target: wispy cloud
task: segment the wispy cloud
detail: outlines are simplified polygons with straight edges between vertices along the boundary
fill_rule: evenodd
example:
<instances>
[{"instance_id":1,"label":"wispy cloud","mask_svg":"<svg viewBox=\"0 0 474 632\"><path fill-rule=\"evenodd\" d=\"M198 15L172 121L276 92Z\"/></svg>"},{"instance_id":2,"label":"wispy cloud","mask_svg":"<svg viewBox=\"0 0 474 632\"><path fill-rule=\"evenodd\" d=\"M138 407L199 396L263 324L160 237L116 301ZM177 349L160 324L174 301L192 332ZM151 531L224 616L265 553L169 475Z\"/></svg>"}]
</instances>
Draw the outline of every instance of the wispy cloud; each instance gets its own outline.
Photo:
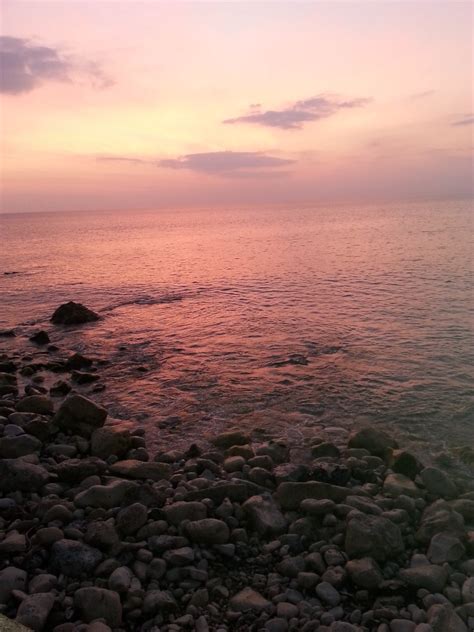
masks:
<instances>
[{"instance_id":1,"label":"wispy cloud","mask_svg":"<svg viewBox=\"0 0 474 632\"><path fill-rule=\"evenodd\" d=\"M345 100L331 95L319 95L308 99L297 101L282 109L270 110L262 110L260 104L252 105L249 113L241 116L224 120L223 123L230 124L246 123L289 130L301 129L305 123L319 120L333 115L342 110L363 107L372 100L368 98L361 98Z\"/></svg>"},{"instance_id":2,"label":"wispy cloud","mask_svg":"<svg viewBox=\"0 0 474 632\"><path fill-rule=\"evenodd\" d=\"M140 158L123 156L97 156L96 159L101 162L127 162L137 164L156 164L156 161L153 161Z\"/></svg>"},{"instance_id":3,"label":"wispy cloud","mask_svg":"<svg viewBox=\"0 0 474 632\"><path fill-rule=\"evenodd\" d=\"M432 89L428 90L414 93L410 95L409 94L409 99L412 100L417 100L426 98L434 95L436 91Z\"/></svg>"},{"instance_id":4,"label":"wispy cloud","mask_svg":"<svg viewBox=\"0 0 474 632\"><path fill-rule=\"evenodd\" d=\"M84 59L69 55L57 48L39 45L27 39L8 36L0 36L0 92L13 95L17 95L31 91L48 81L71 83L84 77L95 87L104 88L110 86L113 82L104 72L98 62Z\"/></svg>"},{"instance_id":5,"label":"wispy cloud","mask_svg":"<svg viewBox=\"0 0 474 632\"><path fill-rule=\"evenodd\" d=\"M160 160L158 166L174 169L185 169L208 174L230 177L248 177L252 175L282 175L281 168L287 167L295 162L294 160L279 158L260 152L219 151L212 152L188 154L175 159Z\"/></svg>"},{"instance_id":6,"label":"wispy cloud","mask_svg":"<svg viewBox=\"0 0 474 632\"><path fill-rule=\"evenodd\" d=\"M452 126L466 126L474 124L474 117L473 115L469 115L467 116L451 123Z\"/></svg>"}]
</instances>

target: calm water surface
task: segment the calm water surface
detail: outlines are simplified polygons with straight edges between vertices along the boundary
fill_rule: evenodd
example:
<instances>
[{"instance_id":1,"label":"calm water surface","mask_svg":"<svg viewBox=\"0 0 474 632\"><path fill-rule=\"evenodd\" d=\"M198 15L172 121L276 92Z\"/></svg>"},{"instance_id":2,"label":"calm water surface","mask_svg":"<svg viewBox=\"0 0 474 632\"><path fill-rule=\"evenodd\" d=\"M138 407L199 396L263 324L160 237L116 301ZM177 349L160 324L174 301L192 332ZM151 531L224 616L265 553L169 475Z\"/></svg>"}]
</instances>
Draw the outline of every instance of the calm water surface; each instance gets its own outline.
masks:
<instances>
[{"instance_id":1,"label":"calm water surface","mask_svg":"<svg viewBox=\"0 0 474 632\"><path fill-rule=\"evenodd\" d=\"M0 341L1 348L38 354L26 337L35 328L46 327L62 354L75 349L111 362L101 370L107 389L96 396L117 418L139 419L147 430L150 444L178 444L230 426L270 428L295 440L317 431L334 438L343 438L347 430L365 420L387 427L421 451L474 443L473 373L473 276L472 209L468 202L356 207L173 211L9 215L1 217L0 291L2 295L1 328L17 327L17 339ZM55 307L67 300L79 300L105 316L99 323L65 330L51 326L47 321Z\"/></svg>"}]
</instances>

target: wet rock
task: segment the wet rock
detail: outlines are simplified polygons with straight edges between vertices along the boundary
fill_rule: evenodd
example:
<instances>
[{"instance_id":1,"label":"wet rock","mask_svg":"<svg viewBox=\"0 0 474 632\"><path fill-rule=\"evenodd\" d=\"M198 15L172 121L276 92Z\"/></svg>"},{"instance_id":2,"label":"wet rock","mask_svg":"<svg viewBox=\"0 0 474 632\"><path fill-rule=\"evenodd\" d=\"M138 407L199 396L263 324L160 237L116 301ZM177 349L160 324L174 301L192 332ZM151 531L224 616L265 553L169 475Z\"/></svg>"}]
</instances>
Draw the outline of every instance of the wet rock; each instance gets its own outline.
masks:
<instances>
[{"instance_id":1,"label":"wet rock","mask_svg":"<svg viewBox=\"0 0 474 632\"><path fill-rule=\"evenodd\" d=\"M42 446L42 442L35 437L28 434L21 434L16 436L5 436L0 439L0 457L12 459L34 453L39 451Z\"/></svg>"},{"instance_id":2,"label":"wet rock","mask_svg":"<svg viewBox=\"0 0 474 632\"><path fill-rule=\"evenodd\" d=\"M286 520L270 494L253 496L246 501L242 506L242 508L247 516L250 524L260 535L265 536L276 535L285 531L287 524Z\"/></svg>"},{"instance_id":3,"label":"wet rock","mask_svg":"<svg viewBox=\"0 0 474 632\"><path fill-rule=\"evenodd\" d=\"M26 585L27 573L22 569L12 566L8 566L0 571L0 604L7 604L11 596L12 591L24 591Z\"/></svg>"},{"instance_id":4,"label":"wet rock","mask_svg":"<svg viewBox=\"0 0 474 632\"><path fill-rule=\"evenodd\" d=\"M74 593L74 606L79 612L82 619L88 622L98 619L103 619L113 628L118 627L122 620L122 607L118 593L104 588L99 588L94 586L81 588Z\"/></svg>"},{"instance_id":5,"label":"wet rock","mask_svg":"<svg viewBox=\"0 0 474 632\"><path fill-rule=\"evenodd\" d=\"M46 593L39 593L27 596L21 603L18 609L16 620L17 622L30 628L36 632L41 632L45 627L49 614L53 607L55 600L55 595L50 592Z\"/></svg>"},{"instance_id":6,"label":"wet rock","mask_svg":"<svg viewBox=\"0 0 474 632\"><path fill-rule=\"evenodd\" d=\"M429 492L436 496L439 496L447 498L452 498L458 495L458 491L455 485L446 475L442 470L432 467L427 467L421 471L420 476L423 483Z\"/></svg>"},{"instance_id":7,"label":"wet rock","mask_svg":"<svg viewBox=\"0 0 474 632\"><path fill-rule=\"evenodd\" d=\"M102 559L102 553L97 549L75 540L64 539L52 544L50 563L53 570L70 577L79 577L84 574L91 575L95 568Z\"/></svg>"},{"instance_id":8,"label":"wet rock","mask_svg":"<svg viewBox=\"0 0 474 632\"><path fill-rule=\"evenodd\" d=\"M374 428L367 427L352 433L349 438L348 445L351 448L360 448L368 450L370 453L383 458L390 454L392 450L398 448L397 442L385 432Z\"/></svg>"},{"instance_id":9,"label":"wet rock","mask_svg":"<svg viewBox=\"0 0 474 632\"><path fill-rule=\"evenodd\" d=\"M232 597L229 603L231 610L239 612L253 611L254 612L261 612L270 608L272 603L267 600L259 593L249 587L246 587Z\"/></svg>"},{"instance_id":10,"label":"wet rock","mask_svg":"<svg viewBox=\"0 0 474 632\"><path fill-rule=\"evenodd\" d=\"M349 557L370 557L378 561L383 561L388 558L395 557L404 551L404 544L400 530L398 526L389 520L380 516L359 514L351 519L347 526L345 540L345 548Z\"/></svg>"},{"instance_id":11,"label":"wet rock","mask_svg":"<svg viewBox=\"0 0 474 632\"><path fill-rule=\"evenodd\" d=\"M54 405L50 398L44 395L30 395L19 400L16 406L16 410L19 412L27 412L48 415L54 413Z\"/></svg>"},{"instance_id":12,"label":"wet rock","mask_svg":"<svg viewBox=\"0 0 474 632\"><path fill-rule=\"evenodd\" d=\"M123 476L127 478L138 479L150 479L154 481L158 481L169 478L171 474L171 469L170 464L154 462L146 462L133 459L119 461L110 466L110 472L116 475Z\"/></svg>"},{"instance_id":13,"label":"wet rock","mask_svg":"<svg viewBox=\"0 0 474 632\"><path fill-rule=\"evenodd\" d=\"M49 473L41 466L30 463L21 459L0 459L0 491L5 492L15 491L19 490L24 491L34 491L39 489L49 481Z\"/></svg>"},{"instance_id":14,"label":"wet rock","mask_svg":"<svg viewBox=\"0 0 474 632\"><path fill-rule=\"evenodd\" d=\"M240 431L228 431L218 435L211 440L214 445L219 448L226 449L238 445L244 445L249 444L250 438L247 434Z\"/></svg>"},{"instance_id":15,"label":"wet rock","mask_svg":"<svg viewBox=\"0 0 474 632\"><path fill-rule=\"evenodd\" d=\"M63 380L57 380L51 387L49 391L51 397L61 397L67 395L71 391L71 387L68 383Z\"/></svg>"},{"instance_id":16,"label":"wet rock","mask_svg":"<svg viewBox=\"0 0 474 632\"><path fill-rule=\"evenodd\" d=\"M100 380L100 375L96 373L87 372L74 370L71 374L71 380L77 384L83 385L92 383Z\"/></svg>"},{"instance_id":17,"label":"wet rock","mask_svg":"<svg viewBox=\"0 0 474 632\"><path fill-rule=\"evenodd\" d=\"M274 496L276 500L284 510L288 510L297 509L303 500L308 499L329 499L335 502L343 502L349 492L346 489L325 483L313 481L307 482L286 482L280 484Z\"/></svg>"},{"instance_id":18,"label":"wet rock","mask_svg":"<svg viewBox=\"0 0 474 632\"><path fill-rule=\"evenodd\" d=\"M78 507L87 507L87 506L110 509L114 507L118 507L123 503L128 492L133 489L136 489L136 484L131 481L115 480L106 485L94 485L90 487L76 496L75 502Z\"/></svg>"},{"instance_id":19,"label":"wet rock","mask_svg":"<svg viewBox=\"0 0 474 632\"><path fill-rule=\"evenodd\" d=\"M389 464L392 470L396 473L402 474L413 480L422 468L417 458L411 453L404 450L394 450L390 457Z\"/></svg>"},{"instance_id":20,"label":"wet rock","mask_svg":"<svg viewBox=\"0 0 474 632\"><path fill-rule=\"evenodd\" d=\"M228 542L230 534L228 526L224 521L210 518L194 521L187 523L185 529L188 536L193 542L201 544L223 544Z\"/></svg>"},{"instance_id":21,"label":"wet rock","mask_svg":"<svg viewBox=\"0 0 474 632\"><path fill-rule=\"evenodd\" d=\"M384 481L383 490L386 495L393 496L408 495L406 496L416 497L420 496L420 490L411 479L404 475L399 473L394 473L387 476Z\"/></svg>"},{"instance_id":22,"label":"wet rock","mask_svg":"<svg viewBox=\"0 0 474 632\"><path fill-rule=\"evenodd\" d=\"M91 367L93 363L92 359L83 355L79 353L74 353L66 360L65 365L66 370L78 370Z\"/></svg>"},{"instance_id":23,"label":"wet rock","mask_svg":"<svg viewBox=\"0 0 474 632\"><path fill-rule=\"evenodd\" d=\"M80 395L74 394L67 397L61 405L56 414L53 421L59 428L89 438L94 430L103 426L107 416L107 411L87 398Z\"/></svg>"},{"instance_id":24,"label":"wet rock","mask_svg":"<svg viewBox=\"0 0 474 632\"><path fill-rule=\"evenodd\" d=\"M335 444L328 442L323 442L316 445L312 446L311 451L312 458L328 457L332 457L336 458L340 456L340 451Z\"/></svg>"},{"instance_id":25,"label":"wet rock","mask_svg":"<svg viewBox=\"0 0 474 632\"><path fill-rule=\"evenodd\" d=\"M351 580L356 586L370 590L378 589L383 580L383 576L379 565L371 558L363 558L351 560L345 566Z\"/></svg>"},{"instance_id":26,"label":"wet rock","mask_svg":"<svg viewBox=\"0 0 474 632\"><path fill-rule=\"evenodd\" d=\"M30 341L34 342L39 345L43 345L48 344L50 343L50 339L48 334L45 330L40 330L32 335L29 339Z\"/></svg>"},{"instance_id":27,"label":"wet rock","mask_svg":"<svg viewBox=\"0 0 474 632\"><path fill-rule=\"evenodd\" d=\"M442 532L435 534L431 540L427 555L433 564L441 564L447 562L453 562L462 558L465 552L465 548L459 538L449 533Z\"/></svg>"},{"instance_id":28,"label":"wet rock","mask_svg":"<svg viewBox=\"0 0 474 632\"><path fill-rule=\"evenodd\" d=\"M56 309L51 317L51 321L55 324L71 325L97 321L100 316L82 304L71 301L61 305Z\"/></svg>"}]
</instances>

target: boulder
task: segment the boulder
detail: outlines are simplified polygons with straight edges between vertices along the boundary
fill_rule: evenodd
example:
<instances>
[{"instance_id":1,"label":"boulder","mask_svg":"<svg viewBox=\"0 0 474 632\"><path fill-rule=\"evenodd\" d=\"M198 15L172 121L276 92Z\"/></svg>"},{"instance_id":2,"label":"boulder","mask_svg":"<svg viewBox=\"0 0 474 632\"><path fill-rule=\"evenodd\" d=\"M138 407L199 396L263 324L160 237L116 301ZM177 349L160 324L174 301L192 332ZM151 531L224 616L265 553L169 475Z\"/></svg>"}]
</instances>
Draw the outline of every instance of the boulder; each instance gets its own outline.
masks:
<instances>
[{"instance_id":1,"label":"boulder","mask_svg":"<svg viewBox=\"0 0 474 632\"><path fill-rule=\"evenodd\" d=\"M60 429L89 438L94 430L103 426L107 417L107 411L87 398L76 394L68 396L61 405L56 414L53 421Z\"/></svg>"},{"instance_id":2,"label":"boulder","mask_svg":"<svg viewBox=\"0 0 474 632\"><path fill-rule=\"evenodd\" d=\"M34 333L34 334L30 336L29 340L36 343L36 344L41 345L49 344L50 340L49 336L47 332L43 330L41 330Z\"/></svg>"},{"instance_id":3,"label":"boulder","mask_svg":"<svg viewBox=\"0 0 474 632\"><path fill-rule=\"evenodd\" d=\"M445 586L448 578L448 573L446 568L432 564L424 564L422 565L405 569L401 569L399 572L399 578L409 587L415 590L422 588L434 593L437 592L441 592Z\"/></svg>"},{"instance_id":4,"label":"boulder","mask_svg":"<svg viewBox=\"0 0 474 632\"><path fill-rule=\"evenodd\" d=\"M63 481L70 484L76 484L91 476L94 476L103 474L106 468L106 464L101 460L95 457L89 457L81 459L68 459L59 463L56 467L56 473L60 481Z\"/></svg>"},{"instance_id":5,"label":"boulder","mask_svg":"<svg viewBox=\"0 0 474 632\"><path fill-rule=\"evenodd\" d=\"M70 325L87 323L99 320L99 315L82 304L70 301L61 305L56 309L51 317L51 321L55 324L59 324Z\"/></svg>"},{"instance_id":6,"label":"boulder","mask_svg":"<svg viewBox=\"0 0 474 632\"><path fill-rule=\"evenodd\" d=\"M441 532L434 535L431 540L427 555L433 564L442 564L446 562L454 562L462 558L465 552L465 548L459 538L450 533Z\"/></svg>"},{"instance_id":7,"label":"boulder","mask_svg":"<svg viewBox=\"0 0 474 632\"><path fill-rule=\"evenodd\" d=\"M432 632L468 632L468 629L466 625L459 615L455 612L450 604L434 604L429 609L427 615L429 625L430 624Z\"/></svg>"},{"instance_id":8,"label":"boulder","mask_svg":"<svg viewBox=\"0 0 474 632\"><path fill-rule=\"evenodd\" d=\"M21 459L0 459L0 491L4 492L17 491L37 491L47 483L49 479L49 473L41 466L30 463Z\"/></svg>"},{"instance_id":9,"label":"boulder","mask_svg":"<svg viewBox=\"0 0 474 632\"><path fill-rule=\"evenodd\" d=\"M439 501L427 507L423 513L418 531L416 533L416 538L419 542L427 544L436 533L447 532L457 536L464 537L464 520L461 514L451 509L452 508L443 501Z\"/></svg>"},{"instance_id":10,"label":"boulder","mask_svg":"<svg viewBox=\"0 0 474 632\"><path fill-rule=\"evenodd\" d=\"M271 608L272 604L259 593L249 587L246 587L231 598L229 604L231 610L238 612L247 612L245 611L261 612Z\"/></svg>"},{"instance_id":11,"label":"boulder","mask_svg":"<svg viewBox=\"0 0 474 632\"><path fill-rule=\"evenodd\" d=\"M91 436L91 455L106 459L111 455L121 458L127 453L131 446L130 432L125 429L121 429L115 426L108 426L94 430Z\"/></svg>"},{"instance_id":12,"label":"boulder","mask_svg":"<svg viewBox=\"0 0 474 632\"><path fill-rule=\"evenodd\" d=\"M173 611L177 609L177 604L175 599L171 593L167 591L155 590L149 590L145 595L143 603L143 612L147 615L153 616L164 611Z\"/></svg>"},{"instance_id":13,"label":"boulder","mask_svg":"<svg viewBox=\"0 0 474 632\"><path fill-rule=\"evenodd\" d=\"M133 573L127 566L122 566L115 569L111 574L108 581L109 590L110 589L119 593L125 593L129 590L133 577Z\"/></svg>"},{"instance_id":14,"label":"boulder","mask_svg":"<svg viewBox=\"0 0 474 632\"><path fill-rule=\"evenodd\" d=\"M353 517L349 522L347 526L345 540L345 548L348 555L352 558L370 557L378 561L384 561L389 558L398 556L404 549L404 545L400 529L397 525L382 516L360 514Z\"/></svg>"},{"instance_id":15,"label":"boulder","mask_svg":"<svg viewBox=\"0 0 474 632\"><path fill-rule=\"evenodd\" d=\"M261 536L270 536L279 534L285 531L287 525L287 521L278 507L270 494L251 496L242 506L250 524Z\"/></svg>"},{"instance_id":16,"label":"boulder","mask_svg":"<svg viewBox=\"0 0 474 632\"><path fill-rule=\"evenodd\" d=\"M207 509L204 503L197 501L192 501L188 502L184 501L178 501L163 508L163 509L167 522L175 526L179 526L184 520L201 520L207 518Z\"/></svg>"},{"instance_id":17,"label":"boulder","mask_svg":"<svg viewBox=\"0 0 474 632\"><path fill-rule=\"evenodd\" d=\"M378 588L383 581L383 576L379 565L371 558L367 557L365 558L350 560L346 565L346 569L352 582L357 586L364 589L373 590Z\"/></svg>"},{"instance_id":18,"label":"boulder","mask_svg":"<svg viewBox=\"0 0 474 632\"><path fill-rule=\"evenodd\" d=\"M442 470L434 467L427 467L422 470L420 474L421 479L427 490L433 495L448 498L453 498L459 494L456 486L447 476Z\"/></svg>"},{"instance_id":19,"label":"boulder","mask_svg":"<svg viewBox=\"0 0 474 632\"><path fill-rule=\"evenodd\" d=\"M125 507L118 512L116 519L117 530L124 535L132 535L147 522L148 510L146 506L137 502Z\"/></svg>"},{"instance_id":20,"label":"boulder","mask_svg":"<svg viewBox=\"0 0 474 632\"><path fill-rule=\"evenodd\" d=\"M389 460L389 465L394 472L397 473L402 474L413 480L422 468L417 458L412 454L404 450L393 450Z\"/></svg>"},{"instance_id":21,"label":"boulder","mask_svg":"<svg viewBox=\"0 0 474 632\"><path fill-rule=\"evenodd\" d=\"M118 627L121 623L122 619L122 607L120 598L117 592L93 586L81 588L74 593L74 606L79 612L82 619L87 622L93 621L95 619L104 619L108 625L114 628Z\"/></svg>"},{"instance_id":22,"label":"boulder","mask_svg":"<svg viewBox=\"0 0 474 632\"><path fill-rule=\"evenodd\" d=\"M35 414L49 415L54 412L54 406L52 400L48 397L44 395L30 395L19 400L15 407L18 412L37 413Z\"/></svg>"},{"instance_id":23,"label":"boulder","mask_svg":"<svg viewBox=\"0 0 474 632\"><path fill-rule=\"evenodd\" d=\"M12 591L23 591L25 590L27 575L26 571L13 566L8 566L0 571L0 604L7 604L11 596Z\"/></svg>"},{"instance_id":24,"label":"boulder","mask_svg":"<svg viewBox=\"0 0 474 632\"><path fill-rule=\"evenodd\" d=\"M206 518L201 520L186 522L185 530L189 538L194 542L200 544L223 544L228 542L230 534L229 528L224 521L211 518Z\"/></svg>"},{"instance_id":25,"label":"boulder","mask_svg":"<svg viewBox=\"0 0 474 632\"><path fill-rule=\"evenodd\" d=\"M97 549L75 540L63 539L54 543L51 550L50 564L53 570L57 573L61 573L70 577L80 577L84 574L90 577L96 567L102 559L102 553Z\"/></svg>"},{"instance_id":26,"label":"boulder","mask_svg":"<svg viewBox=\"0 0 474 632\"><path fill-rule=\"evenodd\" d=\"M110 466L110 472L116 475L134 479L149 479L156 481L169 478L171 474L171 467L169 464L156 462L146 462L133 459L119 461Z\"/></svg>"},{"instance_id":27,"label":"boulder","mask_svg":"<svg viewBox=\"0 0 474 632\"><path fill-rule=\"evenodd\" d=\"M42 442L34 436L27 434L21 434L16 436L5 436L0 439L0 458L5 458L12 459L41 451L42 446Z\"/></svg>"},{"instance_id":28,"label":"boulder","mask_svg":"<svg viewBox=\"0 0 474 632\"><path fill-rule=\"evenodd\" d=\"M115 480L105 485L94 485L85 490L77 495L75 499L75 504L79 507L94 507L108 509L121 506L131 489L137 489L137 484L131 481Z\"/></svg>"},{"instance_id":29,"label":"boulder","mask_svg":"<svg viewBox=\"0 0 474 632\"><path fill-rule=\"evenodd\" d=\"M250 438L247 434L240 431L228 431L215 436L211 441L215 446L224 449L226 449L236 445L244 445L249 444Z\"/></svg>"},{"instance_id":30,"label":"boulder","mask_svg":"<svg viewBox=\"0 0 474 632\"><path fill-rule=\"evenodd\" d=\"M388 474L384 481L383 488L384 493L389 496L396 497L403 495L414 497L419 497L421 494L420 490L411 479L404 475L399 473Z\"/></svg>"},{"instance_id":31,"label":"boulder","mask_svg":"<svg viewBox=\"0 0 474 632\"><path fill-rule=\"evenodd\" d=\"M41 632L45 627L49 614L53 607L55 600L55 595L50 591L45 593L37 593L32 595L28 595L21 603L17 611L16 622L26 626L37 632Z\"/></svg>"},{"instance_id":32,"label":"boulder","mask_svg":"<svg viewBox=\"0 0 474 632\"><path fill-rule=\"evenodd\" d=\"M314 481L306 482L284 482L279 485L274 495L275 499L284 510L293 510L298 509L302 501L306 499L329 499L338 503L343 502L349 492L347 489L326 483Z\"/></svg>"},{"instance_id":33,"label":"boulder","mask_svg":"<svg viewBox=\"0 0 474 632\"><path fill-rule=\"evenodd\" d=\"M398 448L397 442L384 431L371 427L367 427L360 430L352 432L349 438L348 447L353 448L360 448L368 450L371 454L385 458L390 454L392 450Z\"/></svg>"}]
</instances>

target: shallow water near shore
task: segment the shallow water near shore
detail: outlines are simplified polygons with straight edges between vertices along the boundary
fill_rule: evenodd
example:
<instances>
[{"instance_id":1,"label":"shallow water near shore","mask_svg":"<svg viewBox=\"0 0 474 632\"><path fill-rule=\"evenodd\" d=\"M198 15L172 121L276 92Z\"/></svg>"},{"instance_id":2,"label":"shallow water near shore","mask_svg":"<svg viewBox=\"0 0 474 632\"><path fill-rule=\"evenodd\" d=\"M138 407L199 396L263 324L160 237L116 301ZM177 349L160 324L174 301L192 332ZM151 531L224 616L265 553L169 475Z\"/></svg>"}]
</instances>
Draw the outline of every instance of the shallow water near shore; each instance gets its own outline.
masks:
<instances>
[{"instance_id":1,"label":"shallow water near shore","mask_svg":"<svg viewBox=\"0 0 474 632\"><path fill-rule=\"evenodd\" d=\"M158 211L7 215L0 218L3 248L0 256L1 328L16 327L17 337L0 340L0 349L31 354L34 359L46 353L25 338L38 328L46 328L60 355L73 350L107 361L99 370L107 389L94 395L116 418L140 420L151 447L183 445L231 426L266 429L297 441L317 431L334 439L345 437L348 430L368 421L389 430L421 452L474 444L473 361L474 338L472 318L473 296L472 213L469 202L422 204L217 210ZM64 329L50 325L49 316L60 303L70 300L81 301L104 316L98 323ZM85 394L94 387L79 387Z\"/></svg>"}]
</instances>

